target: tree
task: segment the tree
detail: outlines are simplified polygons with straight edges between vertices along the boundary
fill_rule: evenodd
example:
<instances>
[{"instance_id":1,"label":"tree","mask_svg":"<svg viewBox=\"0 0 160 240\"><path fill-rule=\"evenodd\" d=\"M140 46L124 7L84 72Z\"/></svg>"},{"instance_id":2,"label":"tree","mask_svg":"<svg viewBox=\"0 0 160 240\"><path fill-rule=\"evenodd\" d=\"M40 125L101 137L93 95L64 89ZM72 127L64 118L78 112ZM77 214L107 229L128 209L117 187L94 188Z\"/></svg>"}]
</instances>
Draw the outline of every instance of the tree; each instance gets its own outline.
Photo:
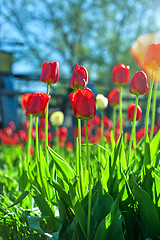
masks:
<instances>
[{"instance_id":1,"label":"tree","mask_svg":"<svg viewBox=\"0 0 160 240\"><path fill-rule=\"evenodd\" d=\"M149 1L141 0L123 0L119 1L103 0L94 1L90 0L65 0L61 1L51 0L3 0L1 7L1 18L2 22L1 27L1 33L3 41L13 39L13 35L9 33L15 33L15 40L24 43L15 56L15 61L24 60L31 63L33 67L33 72L38 70L40 72L42 64L46 61L51 61L56 60L60 62L60 69L62 77L69 79L73 68L76 62L81 65L85 66L89 72L89 76L99 84L103 84L111 81L111 77L112 67L119 62L124 62L124 64L132 65L131 71L134 72L137 67L130 55L129 50L139 34L150 32L158 31L160 23L158 18L160 7L158 0Z\"/></svg>"}]
</instances>

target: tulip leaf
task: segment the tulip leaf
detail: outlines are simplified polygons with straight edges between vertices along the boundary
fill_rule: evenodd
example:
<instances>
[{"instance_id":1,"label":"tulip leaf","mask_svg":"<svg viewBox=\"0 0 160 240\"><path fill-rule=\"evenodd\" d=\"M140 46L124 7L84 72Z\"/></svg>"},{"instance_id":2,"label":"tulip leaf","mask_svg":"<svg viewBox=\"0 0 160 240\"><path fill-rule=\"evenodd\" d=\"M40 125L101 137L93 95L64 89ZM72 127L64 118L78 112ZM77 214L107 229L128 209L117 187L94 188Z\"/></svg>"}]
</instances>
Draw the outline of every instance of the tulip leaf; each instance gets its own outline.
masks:
<instances>
[{"instance_id":1,"label":"tulip leaf","mask_svg":"<svg viewBox=\"0 0 160 240\"><path fill-rule=\"evenodd\" d=\"M21 202L30 192L31 191L24 191L20 196L18 199L16 199L14 203L7 208L9 208L14 206Z\"/></svg>"},{"instance_id":2,"label":"tulip leaf","mask_svg":"<svg viewBox=\"0 0 160 240\"><path fill-rule=\"evenodd\" d=\"M117 240L117 235L119 240L124 240L124 237L122 227L122 221L120 217L120 213L118 210L118 205L119 199L117 198L113 203L111 207L111 210L107 216L102 220L98 226L94 240L104 239L108 239Z\"/></svg>"},{"instance_id":3,"label":"tulip leaf","mask_svg":"<svg viewBox=\"0 0 160 240\"><path fill-rule=\"evenodd\" d=\"M51 234L44 232L40 226L40 221L44 219L45 218L40 218L36 216L28 216L27 218L29 226L36 231L41 234L49 238L49 239L53 239L58 240L57 236L56 238ZM55 233L54 232L55 237L57 234L58 232L58 238L59 236L59 234L58 231L55 236Z\"/></svg>"},{"instance_id":4,"label":"tulip leaf","mask_svg":"<svg viewBox=\"0 0 160 240\"><path fill-rule=\"evenodd\" d=\"M75 188L70 184L69 187L69 191L72 203L73 208L75 213L75 216L86 238L87 238L87 219L84 209L82 205L79 201L78 199L77 201L77 193Z\"/></svg>"},{"instance_id":5,"label":"tulip leaf","mask_svg":"<svg viewBox=\"0 0 160 240\"><path fill-rule=\"evenodd\" d=\"M142 221L143 225L144 223L144 228L146 231L146 236L148 236L156 240L160 232L160 222L158 214L153 202L150 197L148 193L146 192L141 188L138 185L134 179L133 174L131 177L131 180L135 196L135 197L139 204L139 211Z\"/></svg>"},{"instance_id":6,"label":"tulip leaf","mask_svg":"<svg viewBox=\"0 0 160 240\"><path fill-rule=\"evenodd\" d=\"M144 160L144 164L145 166L151 163L151 155L150 144L149 139L147 134L146 142L145 143L145 147Z\"/></svg>"},{"instance_id":7,"label":"tulip leaf","mask_svg":"<svg viewBox=\"0 0 160 240\"><path fill-rule=\"evenodd\" d=\"M160 129L157 134L155 136L151 142L150 146L151 148L151 161L152 161L156 154L159 148L160 144Z\"/></svg>"},{"instance_id":8,"label":"tulip leaf","mask_svg":"<svg viewBox=\"0 0 160 240\"><path fill-rule=\"evenodd\" d=\"M67 206L70 207L71 207L72 204L71 201L69 194L67 194L65 190L62 188L60 184L52 180L49 180L48 178L48 183L56 189L59 195L63 198L64 202L66 202Z\"/></svg>"},{"instance_id":9,"label":"tulip leaf","mask_svg":"<svg viewBox=\"0 0 160 240\"><path fill-rule=\"evenodd\" d=\"M65 182L69 184L70 180L75 178L76 174L74 171L66 161L65 159L64 159L59 155L52 149L49 146L48 149L51 156L54 160L57 167L63 176L65 181Z\"/></svg>"}]
</instances>

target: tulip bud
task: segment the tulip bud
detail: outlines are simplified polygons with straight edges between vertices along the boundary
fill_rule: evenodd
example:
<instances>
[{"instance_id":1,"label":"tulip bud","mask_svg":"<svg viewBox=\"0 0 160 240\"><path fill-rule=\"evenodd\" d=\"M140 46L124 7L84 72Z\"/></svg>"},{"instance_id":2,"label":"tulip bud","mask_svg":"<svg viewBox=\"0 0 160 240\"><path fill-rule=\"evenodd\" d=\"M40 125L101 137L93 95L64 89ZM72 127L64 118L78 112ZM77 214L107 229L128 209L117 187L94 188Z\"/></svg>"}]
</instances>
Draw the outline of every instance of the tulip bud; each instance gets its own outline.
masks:
<instances>
[{"instance_id":1,"label":"tulip bud","mask_svg":"<svg viewBox=\"0 0 160 240\"><path fill-rule=\"evenodd\" d=\"M113 90L109 93L108 97L109 105L113 106L111 105L115 106L113 105L119 105L119 98L120 92L120 88L118 88Z\"/></svg>"},{"instance_id":2,"label":"tulip bud","mask_svg":"<svg viewBox=\"0 0 160 240\"><path fill-rule=\"evenodd\" d=\"M130 81L130 83L129 92L135 95L143 95L147 93L149 88L148 85L148 77L145 72L141 71L139 71L135 73L132 77Z\"/></svg>"},{"instance_id":3,"label":"tulip bud","mask_svg":"<svg viewBox=\"0 0 160 240\"><path fill-rule=\"evenodd\" d=\"M50 118L51 123L54 127L58 127L62 125L64 120L64 116L63 112L59 111L57 111L53 113L52 114Z\"/></svg>"},{"instance_id":4,"label":"tulip bud","mask_svg":"<svg viewBox=\"0 0 160 240\"><path fill-rule=\"evenodd\" d=\"M79 89L75 91L76 92L70 94L70 99L73 111L74 114L76 118L81 119L88 119L93 118L96 114L96 109L94 96L93 92L90 89L86 88L82 88L84 89Z\"/></svg>"},{"instance_id":5,"label":"tulip bud","mask_svg":"<svg viewBox=\"0 0 160 240\"><path fill-rule=\"evenodd\" d=\"M96 97L96 109L98 110L102 110L106 108L107 108L108 104L108 99L106 97L105 98L103 94L98 94Z\"/></svg>"},{"instance_id":6,"label":"tulip bud","mask_svg":"<svg viewBox=\"0 0 160 240\"><path fill-rule=\"evenodd\" d=\"M78 89L85 88L87 86L88 82L88 74L86 68L82 66L79 66L77 63L74 68L73 73L70 79L69 84L70 88L74 89Z\"/></svg>"},{"instance_id":7,"label":"tulip bud","mask_svg":"<svg viewBox=\"0 0 160 240\"><path fill-rule=\"evenodd\" d=\"M113 79L113 83L116 85L124 85L128 83L129 81L129 77L130 67L127 65L122 64L124 63L119 63L118 66L114 66L112 71Z\"/></svg>"},{"instance_id":8,"label":"tulip bud","mask_svg":"<svg viewBox=\"0 0 160 240\"><path fill-rule=\"evenodd\" d=\"M41 75L40 77L40 81L44 83L50 84L54 84L58 81L59 77L59 63L55 61L51 62L47 62L43 64L42 69Z\"/></svg>"},{"instance_id":9,"label":"tulip bud","mask_svg":"<svg viewBox=\"0 0 160 240\"><path fill-rule=\"evenodd\" d=\"M147 50L144 57L144 66L150 69L156 70L160 70L160 44L151 43L147 49Z\"/></svg>"},{"instance_id":10,"label":"tulip bud","mask_svg":"<svg viewBox=\"0 0 160 240\"><path fill-rule=\"evenodd\" d=\"M134 117L135 108L135 104L131 104L133 105L128 106L128 119L129 121L133 121ZM137 109L136 120L139 121L142 117L142 110L140 106L138 104Z\"/></svg>"}]
</instances>

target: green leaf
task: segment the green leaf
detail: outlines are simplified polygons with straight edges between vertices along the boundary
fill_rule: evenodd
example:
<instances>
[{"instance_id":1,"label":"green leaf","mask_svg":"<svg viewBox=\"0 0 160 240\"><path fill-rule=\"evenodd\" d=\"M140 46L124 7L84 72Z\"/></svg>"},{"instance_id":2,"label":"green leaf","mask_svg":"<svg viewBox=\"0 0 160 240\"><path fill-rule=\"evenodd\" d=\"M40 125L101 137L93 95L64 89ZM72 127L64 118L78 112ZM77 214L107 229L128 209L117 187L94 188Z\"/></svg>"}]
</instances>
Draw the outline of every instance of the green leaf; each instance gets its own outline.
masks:
<instances>
[{"instance_id":1,"label":"green leaf","mask_svg":"<svg viewBox=\"0 0 160 240\"><path fill-rule=\"evenodd\" d=\"M75 216L83 232L87 239L87 219L84 209L82 205L79 201L78 199L77 201L77 194L75 189L70 183L69 188L70 196L72 201L72 205L75 213Z\"/></svg>"},{"instance_id":2,"label":"green leaf","mask_svg":"<svg viewBox=\"0 0 160 240\"><path fill-rule=\"evenodd\" d=\"M160 145L160 129L156 135L155 135L150 144L151 150L151 162L155 156L156 155Z\"/></svg>"},{"instance_id":3,"label":"green leaf","mask_svg":"<svg viewBox=\"0 0 160 240\"><path fill-rule=\"evenodd\" d=\"M160 222L158 214L153 202L150 197L148 193L143 190L143 189L139 187L135 180L133 176L131 176L131 181L132 183L135 196L135 197L139 204L139 209L140 215L144 224L144 228L146 229L146 235L156 240L160 232Z\"/></svg>"},{"instance_id":4,"label":"green leaf","mask_svg":"<svg viewBox=\"0 0 160 240\"><path fill-rule=\"evenodd\" d=\"M9 208L14 206L21 202L30 192L31 191L24 191L17 200L15 200L13 204L8 207Z\"/></svg>"},{"instance_id":5,"label":"green leaf","mask_svg":"<svg viewBox=\"0 0 160 240\"><path fill-rule=\"evenodd\" d=\"M49 146L48 148L49 152L51 156L54 160L56 164L57 167L63 176L65 181L69 184L70 180L75 178L76 174L74 171L66 161L67 160L65 160L52 149Z\"/></svg>"},{"instance_id":6,"label":"green leaf","mask_svg":"<svg viewBox=\"0 0 160 240\"><path fill-rule=\"evenodd\" d=\"M124 147L123 138L122 139L122 143L121 147L122 145L120 152L119 161L121 165L122 170L125 170L127 168L126 159Z\"/></svg>"},{"instance_id":7,"label":"green leaf","mask_svg":"<svg viewBox=\"0 0 160 240\"><path fill-rule=\"evenodd\" d=\"M124 237L122 229L122 221L120 217L120 212L116 211L118 210L119 201L118 197L113 204L112 204L110 213L101 221L97 229L96 234L94 240L104 239L108 239L117 240L117 236L118 236L118 240L124 240Z\"/></svg>"},{"instance_id":8,"label":"green leaf","mask_svg":"<svg viewBox=\"0 0 160 240\"><path fill-rule=\"evenodd\" d=\"M151 163L151 155L150 144L149 139L147 134L145 145L145 149L144 160L144 164L145 166Z\"/></svg>"},{"instance_id":9,"label":"green leaf","mask_svg":"<svg viewBox=\"0 0 160 240\"><path fill-rule=\"evenodd\" d=\"M70 207L72 206L71 199L70 200L70 195L67 193L66 192L61 186L60 184L52 180L50 180L48 179L49 184L55 188L60 196L63 198L64 202L66 202L67 206Z\"/></svg>"},{"instance_id":10,"label":"green leaf","mask_svg":"<svg viewBox=\"0 0 160 240\"><path fill-rule=\"evenodd\" d=\"M42 218L41 218L34 216L28 216L27 218L29 226L36 231L41 234L46 236L50 238L52 238L52 235L48 233L46 233L41 229L40 224L40 220L44 219Z\"/></svg>"}]
</instances>

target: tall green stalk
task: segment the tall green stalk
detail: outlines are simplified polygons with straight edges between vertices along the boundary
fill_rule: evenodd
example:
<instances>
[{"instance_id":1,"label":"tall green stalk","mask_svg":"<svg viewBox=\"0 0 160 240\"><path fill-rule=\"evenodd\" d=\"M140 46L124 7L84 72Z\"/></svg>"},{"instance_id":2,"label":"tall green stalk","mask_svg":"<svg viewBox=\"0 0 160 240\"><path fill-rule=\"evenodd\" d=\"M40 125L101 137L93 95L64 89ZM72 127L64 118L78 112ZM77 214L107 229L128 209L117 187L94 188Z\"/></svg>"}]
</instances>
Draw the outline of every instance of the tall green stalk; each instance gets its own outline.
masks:
<instances>
[{"instance_id":1,"label":"tall green stalk","mask_svg":"<svg viewBox=\"0 0 160 240\"><path fill-rule=\"evenodd\" d=\"M47 165L49 166L49 156L47 147L48 145L48 115L49 101L46 108L45 119L45 153ZM49 95L49 89L50 85L48 83L47 85L47 95Z\"/></svg>"},{"instance_id":2,"label":"tall green stalk","mask_svg":"<svg viewBox=\"0 0 160 240\"><path fill-rule=\"evenodd\" d=\"M78 149L79 147L78 151L79 149L78 153L78 157L77 170L77 174L79 177L79 181L80 191L81 197L83 200L83 193L82 186L83 182L82 175L82 170L81 166L82 168L81 159L81 119L78 119Z\"/></svg>"},{"instance_id":3,"label":"tall green stalk","mask_svg":"<svg viewBox=\"0 0 160 240\"><path fill-rule=\"evenodd\" d=\"M120 86L120 90L119 103L119 124L120 128L120 132L121 134L123 130L122 127L122 86Z\"/></svg>"},{"instance_id":4,"label":"tall green stalk","mask_svg":"<svg viewBox=\"0 0 160 240\"><path fill-rule=\"evenodd\" d=\"M145 141L146 143L147 134L148 126L149 116L150 106L152 93L153 83L154 75L154 71L152 71L152 79L150 81L150 86L148 98L147 107L146 113L145 128Z\"/></svg>"},{"instance_id":5,"label":"tall green stalk","mask_svg":"<svg viewBox=\"0 0 160 240\"><path fill-rule=\"evenodd\" d=\"M30 160L30 151L31 143L32 135L31 137L32 133L32 128L33 118L31 113L29 116L29 122L28 135L27 150L27 164L29 168Z\"/></svg>"},{"instance_id":6,"label":"tall green stalk","mask_svg":"<svg viewBox=\"0 0 160 240\"><path fill-rule=\"evenodd\" d=\"M103 117L104 113L103 115L103 108L101 111L101 144L104 148L104 128Z\"/></svg>"},{"instance_id":7,"label":"tall green stalk","mask_svg":"<svg viewBox=\"0 0 160 240\"><path fill-rule=\"evenodd\" d=\"M157 84L155 81L154 83L153 97L152 110L152 116L151 127L150 138L150 142L152 140L153 136L153 130L155 122L156 107L156 102L157 88Z\"/></svg>"},{"instance_id":8,"label":"tall green stalk","mask_svg":"<svg viewBox=\"0 0 160 240\"><path fill-rule=\"evenodd\" d=\"M134 115L132 128L130 140L128 150L128 166L130 162L130 160L129 162L130 158L131 150L132 142L134 138L135 132L135 128L136 118L137 112L138 100L138 96L136 96L136 100L135 107Z\"/></svg>"},{"instance_id":9,"label":"tall green stalk","mask_svg":"<svg viewBox=\"0 0 160 240\"><path fill-rule=\"evenodd\" d=\"M113 135L115 139L115 132L116 118L116 111L117 107L115 106L113 106L113 114L112 118L113 122Z\"/></svg>"},{"instance_id":10,"label":"tall green stalk","mask_svg":"<svg viewBox=\"0 0 160 240\"><path fill-rule=\"evenodd\" d=\"M89 181L88 186L88 191L89 189L88 196L88 209L87 224L87 234L88 240L89 240L90 234L90 228L91 212L91 196L92 192L91 187L91 176L90 161L89 146L88 137L87 124L87 120L84 120L85 124L85 128L86 140L86 146L87 158L87 162L88 178Z\"/></svg>"},{"instance_id":11,"label":"tall green stalk","mask_svg":"<svg viewBox=\"0 0 160 240\"><path fill-rule=\"evenodd\" d=\"M38 141L39 143L38 136L38 116L36 116L35 119L35 125L36 139L36 156L37 164L39 161L39 150Z\"/></svg>"}]
</instances>

